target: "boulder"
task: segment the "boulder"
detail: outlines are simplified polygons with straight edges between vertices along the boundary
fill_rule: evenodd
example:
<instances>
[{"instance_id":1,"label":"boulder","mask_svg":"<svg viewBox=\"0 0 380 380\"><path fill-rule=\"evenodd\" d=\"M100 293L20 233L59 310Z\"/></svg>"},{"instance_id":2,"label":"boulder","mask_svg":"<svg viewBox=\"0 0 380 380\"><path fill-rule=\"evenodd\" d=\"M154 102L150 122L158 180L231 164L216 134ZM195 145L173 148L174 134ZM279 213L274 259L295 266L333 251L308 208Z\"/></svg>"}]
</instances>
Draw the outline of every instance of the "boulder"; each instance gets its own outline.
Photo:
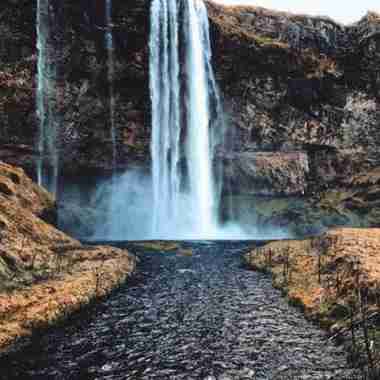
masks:
<instances>
[{"instance_id":1,"label":"boulder","mask_svg":"<svg viewBox=\"0 0 380 380\"><path fill-rule=\"evenodd\" d=\"M276 196L283 196L304 195L307 190L307 177L309 170L308 155L303 152L243 152L233 154L225 159L224 183L230 184L229 190L234 194L247 195Z\"/></svg>"}]
</instances>

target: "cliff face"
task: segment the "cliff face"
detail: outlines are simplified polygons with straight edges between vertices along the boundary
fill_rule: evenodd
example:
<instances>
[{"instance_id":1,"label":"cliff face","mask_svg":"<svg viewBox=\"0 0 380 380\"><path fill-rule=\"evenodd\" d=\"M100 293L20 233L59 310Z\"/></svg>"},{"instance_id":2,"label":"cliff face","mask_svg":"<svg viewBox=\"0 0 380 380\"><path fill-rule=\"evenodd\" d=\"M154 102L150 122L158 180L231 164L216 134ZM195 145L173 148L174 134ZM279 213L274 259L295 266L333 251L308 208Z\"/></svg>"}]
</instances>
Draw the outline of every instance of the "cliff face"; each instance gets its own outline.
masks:
<instances>
[{"instance_id":1,"label":"cliff face","mask_svg":"<svg viewBox=\"0 0 380 380\"><path fill-rule=\"evenodd\" d=\"M234 134L234 151L256 151L297 152L306 154L309 169L303 189L295 187L293 191L306 192L336 185L361 170L367 170L380 164L378 148L380 137L380 16L370 14L354 26L344 27L329 20L271 12L263 9L237 7L225 8L208 3L214 46L215 66L230 117L231 129ZM248 165L256 160L254 152L245 160ZM304 168L305 156L301 154L296 159ZM231 161L240 163L240 152ZM286 157L283 171L295 172L286 168ZM300 173L301 181L304 173Z\"/></svg>"},{"instance_id":2,"label":"cliff face","mask_svg":"<svg viewBox=\"0 0 380 380\"><path fill-rule=\"evenodd\" d=\"M107 64L105 12L105 2L82 1L50 1L51 22L50 26L54 36L49 39L47 49L53 52L57 70L57 78L53 85L58 88L59 108L61 114L59 144L61 164L66 172L79 172L83 169L106 171L112 168L112 144L110 130L109 88ZM3 144L0 150L0 156L9 162L23 165L32 175L36 151L35 147L38 134L38 121L35 113L37 60L36 41L36 1L6 0L6 5L0 13L0 28L3 38L0 47L0 140ZM114 0L113 4L112 27L114 42L114 59L115 125L117 130L118 160L119 167L125 167L132 162L143 162L149 158L149 111L148 46L149 2L142 0L127 2Z\"/></svg>"},{"instance_id":3,"label":"cliff face","mask_svg":"<svg viewBox=\"0 0 380 380\"><path fill-rule=\"evenodd\" d=\"M338 225L377 226L380 222L377 195L379 191L378 170L380 163L379 145L380 128L380 15L370 14L353 26L343 26L326 19L297 16L250 7L222 7L208 2L215 67L229 117L229 141L234 141L227 154L222 154L226 164L225 176L234 193L247 194L247 183L252 193L275 196L306 195L305 203L288 199L287 204L273 210L268 202L256 202L256 210L261 224L293 225L296 231L302 233L318 232L322 227Z\"/></svg>"},{"instance_id":4,"label":"cliff face","mask_svg":"<svg viewBox=\"0 0 380 380\"><path fill-rule=\"evenodd\" d=\"M251 7L224 7L208 2L214 68L227 115L227 143L218 149L218 155L224 163L225 190L237 195L282 196L321 195L314 204L316 209L321 210L320 197L333 204L333 212L341 218L341 208L346 209L347 199L341 194L350 191L349 199L362 200L361 210L376 209L373 198L365 195L369 191L377 191L380 182L369 179L372 185L357 182L358 175L376 171L380 164L380 69L380 15L370 14L353 26L342 26L327 19L298 16ZM107 70L107 53L105 49L105 11L103 2L71 1L52 2L57 23L61 23L64 32L51 43L58 49L60 109L63 115L60 139L61 163L65 172L79 174L84 170L106 172L111 169L112 151L110 131ZM36 67L35 30L36 1L6 0L7 5L0 14L1 33L6 37L0 47L0 142L0 159L19 164L32 173L37 126L37 120L34 112ZM149 162L150 114L148 61L149 15L150 0L113 0L113 24L115 67L115 121L117 132L117 163L121 170L135 164L146 166ZM378 224L380 220L372 215L364 224ZM285 214L275 216L282 220L288 220L289 208ZM290 212L299 215L298 206ZM332 196L331 191L339 192L339 197Z\"/></svg>"}]
</instances>

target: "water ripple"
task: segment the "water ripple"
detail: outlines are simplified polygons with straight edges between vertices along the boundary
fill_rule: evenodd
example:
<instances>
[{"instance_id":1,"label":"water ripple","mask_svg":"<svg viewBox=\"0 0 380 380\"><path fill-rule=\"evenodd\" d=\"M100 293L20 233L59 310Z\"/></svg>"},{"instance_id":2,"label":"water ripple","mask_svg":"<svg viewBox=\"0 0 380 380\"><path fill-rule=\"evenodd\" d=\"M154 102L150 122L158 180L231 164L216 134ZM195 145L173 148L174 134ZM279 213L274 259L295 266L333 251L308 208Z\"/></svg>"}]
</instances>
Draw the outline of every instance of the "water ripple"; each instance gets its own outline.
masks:
<instances>
[{"instance_id":1,"label":"water ripple","mask_svg":"<svg viewBox=\"0 0 380 380\"><path fill-rule=\"evenodd\" d=\"M215 244L183 243L184 247L192 249L193 256L184 256L168 253L137 252L141 258L138 275L126 286L92 311L91 316L59 329L53 330L27 347L20 353L0 359L1 379L13 380L88 379L126 380L151 379L163 380L168 379L236 380L253 379L355 379L355 372L348 368L344 351L326 340L322 331L305 320L299 312L287 304L278 291L272 289L270 278L243 268L241 256L247 248L247 243L219 243Z\"/></svg>"}]
</instances>

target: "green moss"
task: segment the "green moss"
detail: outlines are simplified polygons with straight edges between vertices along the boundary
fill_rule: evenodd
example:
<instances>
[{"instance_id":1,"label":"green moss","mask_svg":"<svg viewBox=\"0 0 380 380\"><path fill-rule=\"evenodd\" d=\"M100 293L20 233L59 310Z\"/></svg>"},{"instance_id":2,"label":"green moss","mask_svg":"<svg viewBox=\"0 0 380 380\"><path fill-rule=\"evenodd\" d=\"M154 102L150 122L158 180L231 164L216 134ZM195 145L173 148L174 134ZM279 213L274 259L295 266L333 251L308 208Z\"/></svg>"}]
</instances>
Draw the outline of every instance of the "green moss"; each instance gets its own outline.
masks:
<instances>
[{"instance_id":1,"label":"green moss","mask_svg":"<svg viewBox=\"0 0 380 380\"><path fill-rule=\"evenodd\" d=\"M2 87L4 88L0 88L0 99L3 100L11 97L15 95L16 92L15 89L6 87Z\"/></svg>"},{"instance_id":2,"label":"green moss","mask_svg":"<svg viewBox=\"0 0 380 380\"><path fill-rule=\"evenodd\" d=\"M369 331L369 336L373 339L374 345L373 349L377 352L380 352L380 326L375 326L377 327L370 328Z\"/></svg>"},{"instance_id":3,"label":"green moss","mask_svg":"<svg viewBox=\"0 0 380 380\"><path fill-rule=\"evenodd\" d=\"M329 311L329 317L335 320L342 320L348 317L349 315L349 310L347 306L342 304L333 304Z\"/></svg>"},{"instance_id":4,"label":"green moss","mask_svg":"<svg viewBox=\"0 0 380 380\"><path fill-rule=\"evenodd\" d=\"M292 297L294 298L288 298L288 301L290 305L295 307L303 311L304 309L304 305L302 301L302 300Z\"/></svg>"},{"instance_id":5,"label":"green moss","mask_svg":"<svg viewBox=\"0 0 380 380\"><path fill-rule=\"evenodd\" d=\"M272 38L265 36L263 36L255 35L255 39L258 43L263 44L273 44L276 40Z\"/></svg>"},{"instance_id":6,"label":"green moss","mask_svg":"<svg viewBox=\"0 0 380 380\"><path fill-rule=\"evenodd\" d=\"M279 40L266 36L258 35L254 34L252 36L255 41L262 46L274 46L283 48L287 48L290 46L287 44L279 41Z\"/></svg>"},{"instance_id":7,"label":"green moss","mask_svg":"<svg viewBox=\"0 0 380 380\"><path fill-rule=\"evenodd\" d=\"M142 247L148 250L151 250L164 252L168 252L176 250L180 248L179 244L173 242L157 241L153 241L151 242L138 243L137 245Z\"/></svg>"},{"instance_id":8,"label":"green moss","mask_svg":"<svg viewBox=\"0 0 380 380\"><path fill-rule=\"evenodd\" d=\"M331 307L331 304L327 302L322 302L320 305L319 312L320 316L325 316L329 314L329 311Z\"/></svg>"}]
</instances>

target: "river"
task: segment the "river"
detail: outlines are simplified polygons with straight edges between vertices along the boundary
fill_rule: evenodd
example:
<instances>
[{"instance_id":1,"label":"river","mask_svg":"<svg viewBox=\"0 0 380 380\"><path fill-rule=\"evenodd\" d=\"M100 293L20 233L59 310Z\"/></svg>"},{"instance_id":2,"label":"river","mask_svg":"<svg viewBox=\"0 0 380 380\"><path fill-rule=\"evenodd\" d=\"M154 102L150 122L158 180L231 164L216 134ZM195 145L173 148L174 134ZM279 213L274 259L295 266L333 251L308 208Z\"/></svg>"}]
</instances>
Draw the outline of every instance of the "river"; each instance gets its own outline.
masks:
<instances>
[{"instance_id":1,"label":"river","mask_svg":"<svg viewBox=\"0 0 380 380\"><path fill-rule=\"evenodd\" d=\"M11 380L90 379L125 380L152 379L163 380L190 379L225 380L250 379L355 379L355 373L347 364L345 351L328 341L323 331L304 319L300 311L290 306L277 290L273 290L270 277L250 270L244 266L242 256L252 246L253 242L186 242L172 252L159 252L147 246L129 243L123 245L139 257L137 272L125 285L100 304L61 327L52 329L35 338L19 352L0 358L1 379Z\"/></svg>"}]
</instances>

